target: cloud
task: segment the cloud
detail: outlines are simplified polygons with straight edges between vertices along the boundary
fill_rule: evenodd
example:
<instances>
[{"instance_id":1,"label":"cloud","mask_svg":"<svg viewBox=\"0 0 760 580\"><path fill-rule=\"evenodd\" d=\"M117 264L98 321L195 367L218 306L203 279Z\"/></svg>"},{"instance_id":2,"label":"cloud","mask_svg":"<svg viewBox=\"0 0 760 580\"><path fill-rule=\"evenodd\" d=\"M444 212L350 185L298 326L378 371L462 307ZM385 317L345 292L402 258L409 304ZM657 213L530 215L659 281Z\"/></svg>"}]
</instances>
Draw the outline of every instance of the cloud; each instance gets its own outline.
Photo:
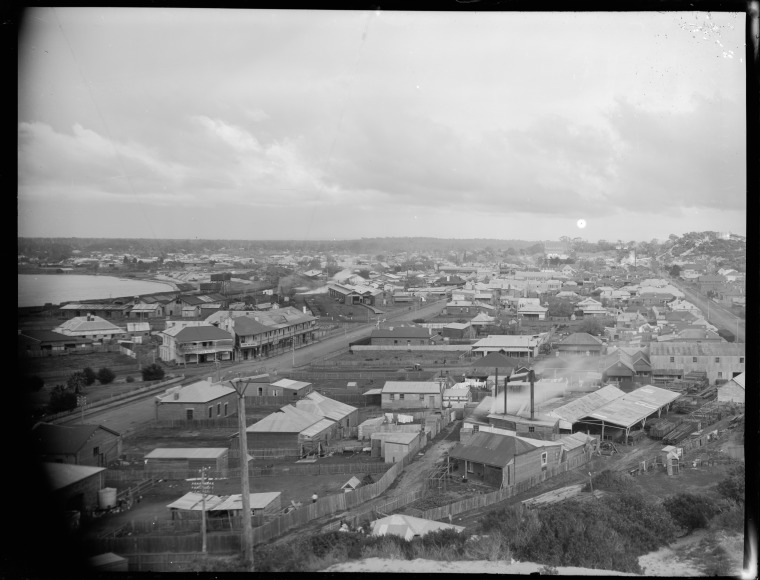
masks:
<instances>
[{"instance_id":1,"label":"cloud","mask_svg":"<svg viewBox=\"0 0 760 580\"><path fill-rule=\"evenodd\" d=\"M680 112L650 110L635 106L623 99L618 100L608 117L616 137L618 153L616 194L612 200L622 208L655 213L686 208L732 210L744 210L746 206L746 162L745 129L743 116L735 113L739 104L717 97L709 99L694 94L692 110Z\"/></svg>"}]
</instances>

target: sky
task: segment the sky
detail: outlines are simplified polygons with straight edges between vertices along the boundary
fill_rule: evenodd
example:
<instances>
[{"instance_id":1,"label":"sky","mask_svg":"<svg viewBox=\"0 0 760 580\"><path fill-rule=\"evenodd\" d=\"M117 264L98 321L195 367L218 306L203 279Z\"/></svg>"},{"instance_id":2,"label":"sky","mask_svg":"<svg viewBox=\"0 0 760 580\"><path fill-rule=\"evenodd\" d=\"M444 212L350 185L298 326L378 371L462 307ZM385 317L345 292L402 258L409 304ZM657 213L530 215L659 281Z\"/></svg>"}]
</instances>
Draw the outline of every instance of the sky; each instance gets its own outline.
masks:
<instances>
[{"instance_id":1,"label":"sky","mask_svg":"<svg viewBox=\"0 0 760 580\"><path fill-rule=\"evenodd\" d=\"M195 9L173 8L33 8L24 13L19 44L18 79L18 235L24 237L90 237L166 239L317 240L407 236L541 240L580 237L589 241L667 239L668 235L708 230L746 235L746 136L744 14L696 12L419 12Z\"/></svg>"}]
</instances>

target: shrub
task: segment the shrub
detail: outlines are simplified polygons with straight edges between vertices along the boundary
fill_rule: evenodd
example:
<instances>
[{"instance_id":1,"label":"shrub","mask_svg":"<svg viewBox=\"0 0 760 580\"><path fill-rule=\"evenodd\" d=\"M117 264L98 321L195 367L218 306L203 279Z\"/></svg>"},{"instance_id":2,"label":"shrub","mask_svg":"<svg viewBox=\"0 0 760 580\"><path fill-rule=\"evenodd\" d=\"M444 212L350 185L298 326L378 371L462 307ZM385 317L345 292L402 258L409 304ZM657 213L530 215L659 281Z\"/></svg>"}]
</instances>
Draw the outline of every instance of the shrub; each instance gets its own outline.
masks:
<instances>
[{"instance_id":1,"label":"shrub","mask_svg":"<svg viewBox=\"0 0 760 580\"><path fill-rule=\"evenodd\" d=\"M723 480L716 485L715 489L721 496L739 504L744 504L745 498L745 466L741 464L731 470L728 477Z\"/></svg>"},{"instance_id":2,"label":"shrub","mask_svg":"<svg viewBox=\"0 0 760 580\"><path fill-rule=\"evenodd\" d=\"M103 385L112 383L116 377L115 373L108 368L105 367L98 370L97 377L98 381Z\"/></svg>"},{"instance_id":3,"label":"shrub","mask_svg":"<svg viewBox=\"0 0 760 580\"><path fill-rule=\"evenodd\" d=\"M744 528L745 516L743 507L740 504L732 503L727 506L719 513L712 518L709 523L710 530L725 530L738 533L744 533Z\"/></svg>"},{"instance_id":4,"label":"shrub","mask_svg":"<svg viewBox=\"0 0 760 580\"><path fill-rule=\"evenodd\" d=\"M628 491L637 491L638 487L633 478L626 473L618 472L610 470L605 470L593 477L593 486L594 490L602 490L616 493L620 493Z\"/></svg>"},{"instance_id":5,"label":"shrub","mask_svg":"<svg viewBox=\"0 0 760 580\"><path fill-rule=\"evenodd\" d=\"M57 413L71 410L77 407L77 397L75 393L62 385L56 385L51 392L47 410L51 413Z\"/></svg>"},{"instance_id":6,"label":"shrub","mask_svg":"<svg viewBox=\"0 0 760 580\"><path fill-rule=\"evenodd\" d=\"M85 386L89 386L93 385L97 378L97 376L93 369L89 367L83 369L82 373L84 377L84 382Z\"/></svg>"},{"instance_id":7,"label":"shrub","mask_svg":"<svg viewBox=\"0 0 760 580\"><path fill-rule=\"evenodd\" d=\"M133 376L129 375L131 376L127 376L125 380L126 380L127 383L131 383L135 380Z\"/></svg>"},{"instance_id":8,"label":"shrub","mask_svg":"<svg viewBox=\"0 0 760 580\"><path fill-rule=\"evenodd\" d=\"M165 372L163 368L158 363L154 363L147 366L141 370L142 378L146 381L155 380L159 380L164 378Z\"/></svg>"},{"instance_id":9,"label":"shrub","mask_svg":"<svg viewBox=\"0 0 760 580\"><path fill-rule=\"evenodd\" d=\"M559 573L556 567L544 565L539 570L539 575L558 575Z\"/></svg>"},{"instance_id":10,"label":"shrub","mask_svg":"<svg viewBox=\"0 0 760 580\"><path fill-rule=\"evenodd\" d=\"M75 394L83 393L86 382L86 378L83 372L79 371L71 374L68 378L65 386Z\"/></svg>"},{"instance_id":11,"label":"shrub","mask_svg":"<svg viewBox=\"0 0 760 580\"><path fill-rule=\"evenodd\" d=\"M675 523L682 528L689 532L699 528L703 528L707 527L709 520L714 516L717 511L717 507L713 501L704 495L685 492L667 498L663 501L663 505Z\"/></svg>"},{"instance_id":12,"label":"shrub","mask_svg":"<svg viewBox=\"0 0 760 580\"><path fill-rule=\"evenodd\" d=\"M318 558L324 558L330 554L335 552L342 553L345 559L353 558L355 559L361 557L361 548L363 537L357 534L348 532L331 531L326 533L316 534L307 539L311 553Z\"/></svg>"}]
</instances>

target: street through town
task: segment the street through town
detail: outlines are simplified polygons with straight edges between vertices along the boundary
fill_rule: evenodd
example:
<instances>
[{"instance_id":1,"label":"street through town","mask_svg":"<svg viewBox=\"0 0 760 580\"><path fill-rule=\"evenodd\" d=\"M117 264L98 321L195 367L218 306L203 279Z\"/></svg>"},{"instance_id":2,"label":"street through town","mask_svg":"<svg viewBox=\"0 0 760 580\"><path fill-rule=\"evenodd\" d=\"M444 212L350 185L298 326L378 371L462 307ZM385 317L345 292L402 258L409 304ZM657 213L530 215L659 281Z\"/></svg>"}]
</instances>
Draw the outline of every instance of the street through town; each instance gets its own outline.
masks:
<instances>
[{"instance_id":1,"label":"street through town","mask_svg":"<svg viewBox=\"0 0 760 580\"><path fill-rule=\"evenodd\" d=\"M312 343L297 350L269 358L250 361L220 363L218 367L210 365L179 367L175 373L184 375L183 384L188 384L191 380L211 377L217 380L224 380L240 376L244 377L260 371L272 374L272 380L277 380L276 375L279 371L284 371L308 366L312 361L328 358L346 351L350 343L370 335L375 324L360 324L355 328L323 339L316 343ZM150 424L155 418L155 394L162 393L162 389L154 393L148 394L143 398L132 401L123 405L101 410L95 409L85 411L84 422L101 424L118 432L125 436ZM419 308L414 308L387 316L386 321L407 322L417 318L430 318L440 312L446 304L445 299ZM83 422L82 416L78 413L58 423L71 425Z\"/></svg>"}]
</instances>

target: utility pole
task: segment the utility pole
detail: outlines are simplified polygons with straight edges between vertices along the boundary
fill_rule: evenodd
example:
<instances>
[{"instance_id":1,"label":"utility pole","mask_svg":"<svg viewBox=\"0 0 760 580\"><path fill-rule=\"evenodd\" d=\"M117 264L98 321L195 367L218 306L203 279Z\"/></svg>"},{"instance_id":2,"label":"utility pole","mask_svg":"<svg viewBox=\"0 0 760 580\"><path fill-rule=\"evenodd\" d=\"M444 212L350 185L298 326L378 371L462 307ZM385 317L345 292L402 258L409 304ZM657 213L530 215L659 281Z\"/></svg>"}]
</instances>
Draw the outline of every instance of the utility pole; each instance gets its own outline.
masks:
<instances>
[{"instance_id":1,"label":"utility pole","mask_svg":"<svg viewBox=\"0 0 760 580\"><path fill-rule=\"evenodd\" d=\"M202 546L202 553L207 555L207 538L206 515L206 505L205 498L207 491L207 487L205 477L206 468L203 467L199 470L200 474L200 483L194 482L193 487L195 490L200 492L202 497L202 513L201 524Z\"/></svg>"},{"instance_id":2,"label":"utility pole","mask_svg":"<svg viewBox=\"0 0 760 580\"><path fill-rule=\"evenodd\" d=\"M87 396L81 395L77 397L77 402L78 404L81 408L81 420L84 425L84 416L86 401L86 397Z\"/></svg>"},{"instance_id":3,"label":"utility pole","mask_svg":"<svg viewBox=\"0 0 760 580\"><path fill-rule=\"evenodd\" d=\"M253 538L251 522L250 499L250 489L249 480L245 407L245 391L249 384L248 380L239 378L231 382L238 395L238 415L240 450L241 481L242 491L243 554L245 565L252 570L254 565L253 554Z\"/></svg>"}]
</instances>

